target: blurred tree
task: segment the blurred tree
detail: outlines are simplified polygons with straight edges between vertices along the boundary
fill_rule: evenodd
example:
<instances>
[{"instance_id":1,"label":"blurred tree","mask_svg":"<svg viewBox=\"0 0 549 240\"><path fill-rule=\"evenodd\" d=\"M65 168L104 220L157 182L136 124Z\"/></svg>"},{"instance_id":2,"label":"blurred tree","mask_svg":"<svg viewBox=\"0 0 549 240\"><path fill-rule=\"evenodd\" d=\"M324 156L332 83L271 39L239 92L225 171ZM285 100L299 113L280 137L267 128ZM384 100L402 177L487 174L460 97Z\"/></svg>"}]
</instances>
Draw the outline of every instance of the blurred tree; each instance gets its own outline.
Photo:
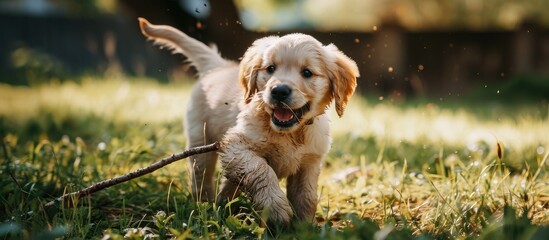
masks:
<instances>
[{"instance_id":1,"label":"blurred tree","mask_svg":"<svg viewBox=\"0 0 549 240\"><path fill-rule=\"evenodd\" d=\"M518 0L418 0L342 0L338 1L322 0L302 0L291 3L281 0L254 1L248 0L236 0L237 6L249 16L249 20L255 23L245 23L253 29L280 29L281 16L303 20L294 22L294 25L287 25L286 29L312 26L314 29L326 31L372 31L372 26L381 25L386 18L396 19L402 26L410 30L429 30L438 29L442 30L455 29L485 30L496 29L513 29L519 26L525 20L533 20L538 24L549 27L549 15L545 13L549 6L549 0L530 0L526 1ZM281 14L288 5L298 9L303 14L296 14L292 16ZM293 23L285 18L285 22ZM327 13L331 14L327 18Z\"/></svg>"}]
</instances>

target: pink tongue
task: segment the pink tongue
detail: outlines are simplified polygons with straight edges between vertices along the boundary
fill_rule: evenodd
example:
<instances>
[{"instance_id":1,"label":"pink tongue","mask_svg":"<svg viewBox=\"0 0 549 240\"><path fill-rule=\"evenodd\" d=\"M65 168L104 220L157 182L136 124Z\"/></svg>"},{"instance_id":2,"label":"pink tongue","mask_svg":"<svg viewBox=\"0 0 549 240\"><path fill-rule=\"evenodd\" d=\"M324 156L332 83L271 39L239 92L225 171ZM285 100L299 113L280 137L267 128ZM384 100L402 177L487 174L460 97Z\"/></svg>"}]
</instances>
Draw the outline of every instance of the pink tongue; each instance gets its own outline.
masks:
<instances>
[{"instance_id":1,"label":"pink tongue","mask_svg":"<svg viewBox=\"0 0 549 240\"><path fill-rule=\"evenodd\" d=\"M284 122L288 121L292 119L293 115L292 111L290 109L282 108L276 108L274 111L274 117L279 121Z\"/></svg>"}]
</instances>

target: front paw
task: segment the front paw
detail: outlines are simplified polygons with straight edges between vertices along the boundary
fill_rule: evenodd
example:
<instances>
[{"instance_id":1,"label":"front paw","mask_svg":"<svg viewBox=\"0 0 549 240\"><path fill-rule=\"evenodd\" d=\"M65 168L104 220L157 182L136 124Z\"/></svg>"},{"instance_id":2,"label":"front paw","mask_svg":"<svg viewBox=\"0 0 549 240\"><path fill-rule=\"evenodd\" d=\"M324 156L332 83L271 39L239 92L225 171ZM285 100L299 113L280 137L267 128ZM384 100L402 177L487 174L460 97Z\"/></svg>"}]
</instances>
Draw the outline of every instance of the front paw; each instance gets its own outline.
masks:
<instances>
[{"instance_id":1,"label":"front paw","mask_svg":"<svg viewBox=\"0 0 549 240\"><path fill-rule=\"evenodd\" d=\"M288 202L285 198L281 203L277 203L270 207L267 212L267 221L271 226L272 224L285 226L289 225L291 220L293 216L293 211Z\"/></svg>"},{"instance_id":2,"label":"front paw","mask_svg":"<svg viewBox=\"0 0 549 240\"><path fill-rule=\"evenodd\" d=\"M277 189L272 191L265 191L264 193L256 195L253 199L254 208L258 210L262 210L261 214L263 219L267 221L268 225L282 225L284 226L289 224L293 216L293 211L288 201L281 189Z\"/></svg>"}]
</instances>

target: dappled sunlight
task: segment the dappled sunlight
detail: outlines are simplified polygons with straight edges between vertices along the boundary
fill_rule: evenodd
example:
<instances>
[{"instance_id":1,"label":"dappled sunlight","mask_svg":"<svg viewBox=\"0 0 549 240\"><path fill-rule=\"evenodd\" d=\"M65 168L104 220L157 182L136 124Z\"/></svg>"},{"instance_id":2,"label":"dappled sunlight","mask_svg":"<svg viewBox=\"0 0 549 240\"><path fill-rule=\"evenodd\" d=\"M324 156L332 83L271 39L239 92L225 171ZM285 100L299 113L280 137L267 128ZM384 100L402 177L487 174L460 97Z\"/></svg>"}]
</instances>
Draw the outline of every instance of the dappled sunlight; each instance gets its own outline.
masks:
<instances>
[{"instance_id":1,"label":"dappled sunlight","mask_svg":"<svg viewBox=\"0 0 549 240\"><path fill-rule=\"evenodd\" d=\"M450 109L430 102L416 107L402 107L393 103L371 103L356 95L349 104L342 118L338 117L332 107L328 111L331 117L331 129L335 137L348 135L352 137L373 137L376 141L391 145L396 145L402 142L418 142L435 146L454 145L465 146L481 142L485 142L492 146L499 142L506 148L520 151L533 146L540 146L544 149L549 148L549 117L533 115L535 108L522 110L516 117L502 114L492 118L478 116L464 108ZM4 104L0 105L0 115L23 122L49 112L60 118L70 115L91 114L109 121L120 122L133 122L146 124L155 123L165 123L181 121L189 98L190 86L182 84L160 84L149 80L120 78L107 80L88 77L77 83L67 82L62 84L56 83L45 84L31 88L0 85L0 99Z\"/></svg>"},{"instance_id":2,"label":"dappled sunlight","mask_svg":"<svg viewBox=\"0 0 549 240\"><path fill-rule=\"evenodd\" d=\"M372 104L356 96L350 103L344 116L340 120L332 111L332 130L335 136L334 146L337 150L329 156L319 182L321 193L318 213L323 221L339 224L342 213L354 213L361 217L374 220L381 225L388 222L401 226L410 226L415 234L426 233L437 235L449 234L454 237L461 238L477 237L488 222L501 220L505 206L512 206L520 215L536 224L547 224L549 213L546 204L549 199L549 189L542 179L546 179L544 172L549 163L547 148L549 144L549 116L540 115L536 106L525 106L517 110L510 110L508 114L488 114L480 116L467 109L472 106L452 107L428 103L413 107L391 103L380 103ZM345 153L364 148L358 155Z\"/></svg>"},{"instance_id":3,"label":"dappled sunlight","mask_svg":"<svg viewBox=\"0 0 549 240\"><path fill-rule=\"evenodd\" d=\"M417 107L400 107L392 103L369 104L359 97L355 97L349 104L344 116L340 120L331 110L332 130L335 135L343 135L347 133L357 136L373 136L379 141L395 144L402 141L413 142L419 140L425 141L429 144L465 145L482 141L494 144L498 141L509 147L520 150L530 146L543 145L549 144L549 116L537 117L531 115L517 116L503 116L496 118L482 118L462 108L451 110L430 103Z\"/></svg>"},{"instance_id":4,"label":"dappled sunlight","mask_svg":"<svg viewBox=\"0 0 549 240\"><path fill-rule=\"evenodd\" d=\"M464 108L446 108L433 103L422 104L416 107L402 106L392 103L370 103L359 96L355 96L348 105L343 117L339 118L333 109L327 110L331 116L331 129L336 141L342 137L361 138L373 138L376 142L391 146L397 146L403 142L414 143L441 148L448 146L473 146L480 143L485 143L493 147L498 142L502 144L505 150L512 153L533 149L543 154L549 147L549 117L534 114L535 107L522 109L517 115L491 114L497 117L478 116ZM0 99L4 104L0 105L0 115L20 123L36 118L44 114L52 114L54 118L62 119L68 116L91 115L110 121L119 123L130 122L144 124L156 124L181 122L190 95L190 85L170 84L163 85L149 80L125 79L105 80L89 77L78 83L67 82L62 84L56 83L46 84L31 88L0 85Z\"/></svg>"},{"instance_id":5,"label":"dappled sunlight","mask_svg":"<svg viewBox=\"0 0 549 240\"><path fill-rule=\"evenodd\" d=\"M81 84L69 82L61 84L56 83L44 84L37 87L17 87L6 85L0 85L0 100L6 104L0 105L0 115L8 115L13 118L23 121L32 118L45 111L61 115L72 114L91 114L114 121L132 121L144 123L162 123L181 119L188 99L190 88L179 84L164 85L148 80L127 79L103 80L92 77L82 78Z\"/></svg>"}]
</instances>

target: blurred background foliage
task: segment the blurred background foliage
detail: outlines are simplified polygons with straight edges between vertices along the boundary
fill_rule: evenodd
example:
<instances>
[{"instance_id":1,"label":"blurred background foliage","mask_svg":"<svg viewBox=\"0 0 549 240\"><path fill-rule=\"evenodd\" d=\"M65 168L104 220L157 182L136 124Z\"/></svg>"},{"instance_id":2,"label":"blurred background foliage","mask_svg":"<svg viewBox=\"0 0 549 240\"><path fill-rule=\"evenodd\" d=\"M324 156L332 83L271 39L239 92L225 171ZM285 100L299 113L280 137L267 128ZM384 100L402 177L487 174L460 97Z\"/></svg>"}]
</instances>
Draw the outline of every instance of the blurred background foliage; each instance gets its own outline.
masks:
<instances>
[{"instance_id":1,"label":"blurred background foliage","mask_svg":"<svg viewBox=\"0 0 549 240\"><path fill-rule=\"evenodd\" d=\"M0 26L5 33L0 38L0 82L18 85L36 84L41 81L64 81L83 74L121 74L140 77L149 76L164 82L184 81L195 73L181 62L185 58L156 49L140 34L136 21L136 17L145 17L154 23L171 25L202 41L217 44L222 55L230 59L238 59L253 40L263 36L301 31L312 35L324 43L334 43L358 63L361 74L358 92L394 101L400 101L415 97L429 97L443 99L475 95L493 96L497 99L546 99L549 91L546 82L549 71L549 16L543 12L549 8L549 2L545 0L489 0L485 1L463 0L416 0L412 1L394 0L348 0L336 1L300 0L296 1L280 0L253 1L245 0L223 0L212 2L205 0L163 0L159 1L133 0L104 0L82 1L56 0L5 0L0 3Z\"/></svg>"},{"instance_id":2,"label":"blurred background foliage","mask_svg":"<svg viewBox=\"0 0 549 240\"><path fill-rule=\"evenodd\" d=\"M384 25L384 21L395 21L410 30L420 30L437 29L444 30L460 28L480 30L503 29L513 30L525 21L535 22L545 27L549 26L549 18L544 10L549 8L549 2L542 0L487 0L483 1L467 0L450 1L446 0L384 0L380 1L372 0L344 0L338 1L320 0L267 0L263 1L243 0L233 0L239 11L243 25L252 30L263 29L268 31L288 29L303 29L309 27L319 30L330 31L352 30L357 31L373 31L372 26ZM56 12L72 16L87 17L92 17L103 14L117 14L121 7L120 1L102 0L79 1L61 0L4 0L3 8L37 12ZM177 4L189 14L202 19L208 17L210 13L209 0L170 0Z\"/></svg>"},{"instance_id":3,"label":"blurred background foliage","mask_svg":"<svg viewBox=\"0 0 549 240\"><path fill-rule=\"evenodd\" d=\"M296 1L280 0L257 1L249 0L237 0L236 2L242 12L244 25L251 29L276 29L301 28L305 26L324 31L374 31L373 26L381 26L387 21L396 22L407 29L416 31L437 29L442 31L450 29L466 29L483 30L504 29L513 30L526 20L536 22L544 26L549 26L549 19L544 9L549 8L549 2L542 0L531 0L527 1L515 0L486 0L482 1L470 0L458 0L454 1L444 0L386 0L382 1L370 0L350 0L334 1L300 0Z\"/></svg>"}]
</instances>

